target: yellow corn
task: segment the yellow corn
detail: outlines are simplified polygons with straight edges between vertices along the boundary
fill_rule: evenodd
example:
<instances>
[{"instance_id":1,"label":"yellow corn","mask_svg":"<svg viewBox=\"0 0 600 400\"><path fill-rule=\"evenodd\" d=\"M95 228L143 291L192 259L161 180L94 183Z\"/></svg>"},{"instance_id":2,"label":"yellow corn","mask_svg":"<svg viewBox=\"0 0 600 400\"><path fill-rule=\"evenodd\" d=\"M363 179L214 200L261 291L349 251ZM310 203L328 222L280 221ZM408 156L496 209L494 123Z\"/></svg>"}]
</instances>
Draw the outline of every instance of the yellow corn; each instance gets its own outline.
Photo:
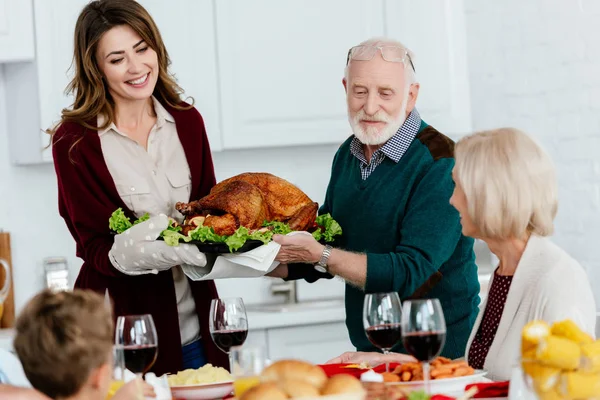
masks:
<instances>
[{"instance_id":1,"label":"yellow corn","mask_svg":"<svg viewBox=\"0 0 600 400\"><path fill-rule=\"evenodd\" d=\"M558 336L564 338L569 339L579 344L588 344L593 342L593 338L589 335L581 330L572 320L566 320L554 323L551 328L551 335Z\"/></svg>"},{"instance_id":2,"label":"yellow corn","mask_svg":"<svg viewBox=\"0 0 600 400\"><path fill-rule=\"evenodd\" d=\"M549 336L538 344L537 353L537 359L547 366L568 370L574 370L580 365L581 350L579 345L571 340L553 336Z\"/></svg>"},{"instance_id":3,"label":"yellow corn","mask_svg":"<svg viewBox=\"0 0 600 400\"><path fill-rule=\"evenodd\" d=\"M582 359L581 360L581 367L582 371L592 373L600 373L600 341L596 341L591 343L587 344L581 346Z\"/></svg>"},{"instance_id":4,"label":"yellow corn","mask_svg":"<svg viewBox=\"0 0 600 400\"><path fill-rule=\"evenodd\" d=\"M525 325L522 332L522 341L521 346L523 355L527 352L531 350L536 349L541 340L547 338L550 334L551 328L546 322L542 321L533 321Z\"/></svg>"},{"instance_id":5,"label":"yellow corn","mask_svg":"<svg viewBox=\"0 0 600 400\"><path fill-rule=\"evenodd\" d=\"M558 368L545 366L536 362L529 362L523 361L522 364L523 371L530 376L537 391L545 392L550 390L555 387L559 380L561 371Z\"/></svg>"},{"instance_id":6,"label":"yellow corn","mask_svg":"<svg viewBox=\"0 0 600 400\"><path fill-rule=\"evenodd\" d=\"M564 400L569 398L562 395L561 395L559 391L555 388L545 392L539 392L539 391L536 393L539 400Z\"/></svg>"},{"instance_id":7,"label":"yellow corn","mask_svg":"<svg viewBox=\"0 0 600 400\"><path fill-rule=\"evenodd\" d=\"M600 396L600 375L596 374L588 374L580 372L567 372L562 374L560 389L561 394L566 397L576 399L585 399Z\"/></svg>"}]
</instances>

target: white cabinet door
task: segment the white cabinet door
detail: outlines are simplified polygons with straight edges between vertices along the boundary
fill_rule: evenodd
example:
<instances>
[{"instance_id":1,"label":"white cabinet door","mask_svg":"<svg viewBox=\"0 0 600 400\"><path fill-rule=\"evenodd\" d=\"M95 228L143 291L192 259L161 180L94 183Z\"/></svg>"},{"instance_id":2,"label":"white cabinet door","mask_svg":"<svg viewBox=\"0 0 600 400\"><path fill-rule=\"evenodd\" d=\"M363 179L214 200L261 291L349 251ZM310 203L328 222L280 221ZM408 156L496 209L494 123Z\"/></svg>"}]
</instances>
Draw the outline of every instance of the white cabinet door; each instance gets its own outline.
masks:
<instances>
[{"instance_id":1,"label":"white cabinet door","mask_svg":"<svg viewBox=\"0 0 600 400\"><path fill-rule=\"evenodd\" d=\"M293 327L267 330L268 340L268 352L271 360L277 360L287 358L301 359L316 364L322 364L330 359L339 355L346 351L350 351L354 349L350 342L346 326L343 322L325 324Z\"/></svg>"},{"instance_id":2,"label":"white cabinet door","mask_svg":"<svg viewBox=\"0 0 600 400\"><path fill-rule=\"evenodd\" d=\"M402 0L385 0L385 11L386 35L401 41L416 53L415 67L418 79L421 85L417 106L424 120L446 134L452 135L469 133L471 129L471 113L467 61L466 39L463 0L438 0L424 1Z\"/></svg>"},{"instance_id":3,"label":"white cabinet door","mask_svg":"<svg viewBox=\"0 0 600 400\"><path fill-rule=\"evenodd\" d=\"M34 57L34 44L33 35L34 33L32 4L31 0L0 0L0 63L32 60Z\"/></svg>"},{"instance_id":4,"label":"white cabinet door","mask_svg":"<svg viewBox=\"0 0 600 400\"><path fill-rule=\"evenodd\" d=\"M49 141L49 136L42 131L52 126L59 121L61 110L72 104L72 97L63 93L72 76L70 69L73 53L73 39L76 20L80 11L87 2L86 0L34 0L36 53L34 62L7 64L5 70L7 90L13 101L7 103L7 111L12 161L17 164L39 163L51 159L50 149L43 150Z\"/></svg>"},{"instance_id":5,"label":"white cabinet door","mask_svg":"<svg viewBox=\"0 0 600 400\"><path fill-rule=\"evenodd\" d=\"M61 109L71 106L73 98L63 93L73 74L70 68L73 55L73 38L76 20L82 8L87 4L89 0L35 0L36 61L31 63L8 64L5 69L8 93L17 93L15 101L7 104L8 125L11 136L11 160L18 165L51 161L50 149L43 150L48 143L48 135L39 132L59 122ZM213 2L209 0L180 0L174 3L157 0L141 1L156 21L172 61L171 72L175 74L186 95L194 97L196 106L203 115L212 150L221 150L219 110L218 106L217 76Z\"/></svg>"},{"instance_id":6,"label":"white cabinet door","mask_svg":"<svg viewBox=\"0 0 600 400\"><path fill-rule=\"evenodd\" d=\"M223 145L225 149L331 143L340 143L351 134L347 120L345 97L342 81L347 51L353 45L369 37L383 34L382 0L314 0L292 1L268 0L219 0L216 4L216 13L223 129Z\"/></svg>"},{"instance_id":7,"label":"white cabinet door","mask_svg":"<svg viewBox=\"0 0 600 400\"><path fill-rule=\"evenodd\" d=\"M203 116L212 151L222 150L219 105L216 44L215 33L213 0L180 0L176 1L152 0L141 0L140 2L151 14L158 27L172 62L170 69L175 76L179 84L184 90L184 95L193 97L195 101L195 106Z\"/></svg>"}]
</instances>

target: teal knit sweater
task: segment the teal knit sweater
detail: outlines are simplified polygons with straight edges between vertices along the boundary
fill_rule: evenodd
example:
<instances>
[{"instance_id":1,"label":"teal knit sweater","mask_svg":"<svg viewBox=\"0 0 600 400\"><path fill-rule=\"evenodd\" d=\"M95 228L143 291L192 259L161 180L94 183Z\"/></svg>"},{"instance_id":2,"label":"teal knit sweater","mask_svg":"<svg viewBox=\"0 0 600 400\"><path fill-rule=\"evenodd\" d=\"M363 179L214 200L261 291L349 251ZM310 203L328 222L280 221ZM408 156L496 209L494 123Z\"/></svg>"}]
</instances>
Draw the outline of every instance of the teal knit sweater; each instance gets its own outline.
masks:
<instances>
[{"instance_id":1,"label":"teal knit sweater","mask_svg":"<svg viewBox=\"0 0 600 400\"><path fill-rule=\"evenodd\" d=\"M418 134L398 163L386 157L366 180L362 180L359 162L350 152L351 137L342 145L335 156L325 201L319 213L330 213L344 229L340 247L346 250L367 253L367 275L365 292L346 283L346 323L352 343L360 351L377 351L365 335L362 317L364 293L397 291L403 300L420 293L419 297L438 298L442 305L447 326L447 339L442 355L454 358L464 356L467 341L478 311L479 287L473 249L473 240L462 235L458 212L448 203L454 188L451 173L454 163L453 153L454 142L423 122ZM435 286L428 280L437 270L443 276ZM392 350L404 352L401 344Z\"/></svg>"}]
</instances>

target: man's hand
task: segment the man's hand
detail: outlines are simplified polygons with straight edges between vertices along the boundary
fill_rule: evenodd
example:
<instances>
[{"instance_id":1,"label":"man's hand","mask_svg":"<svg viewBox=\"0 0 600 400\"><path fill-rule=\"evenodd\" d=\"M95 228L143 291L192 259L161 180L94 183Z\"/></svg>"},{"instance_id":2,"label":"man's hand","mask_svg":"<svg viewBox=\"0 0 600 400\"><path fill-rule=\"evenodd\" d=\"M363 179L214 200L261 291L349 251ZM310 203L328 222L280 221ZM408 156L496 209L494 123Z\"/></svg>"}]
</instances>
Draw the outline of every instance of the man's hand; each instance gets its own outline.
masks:
<instances>
[{"instance_id":1,"label":"man's hand","mask_svg":"<svg viewBox=\"0 0 600 400\"><path fill-rule=\"evenodd\" d=\"M272 240L281 245L281 248L275 259L275 260L285 264L294 263L315 263L319 261L325 246L315 240L311 234L307 232L299 232L295 234L283 236L284 235L274 235Z\"/></svg>"},{"instance_id":2,"label":"man's hand","mask_svg":"<svg viewBox=\"0 0 600 400\"><path fill-rule=\"evenodd\" d=\"M401 363L416 362L415 357L400 353L391 353L387 355L375 352L346 352L341 355L330 360L325 364L331 364L346 363L357 364L366 363L372 367L388 362L391 363Z\"/></svg>"}]
</instances>

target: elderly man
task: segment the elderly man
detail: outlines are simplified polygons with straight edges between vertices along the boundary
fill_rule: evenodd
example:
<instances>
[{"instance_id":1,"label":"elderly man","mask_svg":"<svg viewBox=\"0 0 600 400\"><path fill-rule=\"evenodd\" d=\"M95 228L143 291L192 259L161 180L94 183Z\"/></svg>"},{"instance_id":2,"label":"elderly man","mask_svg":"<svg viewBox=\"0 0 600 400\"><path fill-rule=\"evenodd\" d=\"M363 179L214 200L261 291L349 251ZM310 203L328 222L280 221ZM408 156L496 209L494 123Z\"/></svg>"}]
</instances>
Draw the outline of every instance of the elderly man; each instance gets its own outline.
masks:
<instances>
[{"instance_id":1,"label":"elderly man","mask_svg":"<svg viewBox=\"0 0 600 400\"><path fill-rule=\"evenodd\" d=\"M330 213L341 225L343 234L338 248L325 247L308 235L276 236L275 240L283 246L276 259L283 264L272 275L290 279L305 279L310 282L333 274L346 280L346 322L351 341L359 351L377 350L368 340L363 327L362 312L365 293L397 291L401 298L440 298L447 326L447 339L442 354L448 357L462 357L478 311L479 289L472 239L462 236L459 215L449 203L454 187L452 176L454 142L423 121L415 107L419 91L414 69L412 52L400 43L384 39L371 39L349 50L343 85L346 91L349 121L354 134L342 144L334 158L331 176L321 214ZM317 263L316 268L328 273L317 272L308 263ZM401 343L393 351L403 351Z\"/></svg>"}]
</instances>

